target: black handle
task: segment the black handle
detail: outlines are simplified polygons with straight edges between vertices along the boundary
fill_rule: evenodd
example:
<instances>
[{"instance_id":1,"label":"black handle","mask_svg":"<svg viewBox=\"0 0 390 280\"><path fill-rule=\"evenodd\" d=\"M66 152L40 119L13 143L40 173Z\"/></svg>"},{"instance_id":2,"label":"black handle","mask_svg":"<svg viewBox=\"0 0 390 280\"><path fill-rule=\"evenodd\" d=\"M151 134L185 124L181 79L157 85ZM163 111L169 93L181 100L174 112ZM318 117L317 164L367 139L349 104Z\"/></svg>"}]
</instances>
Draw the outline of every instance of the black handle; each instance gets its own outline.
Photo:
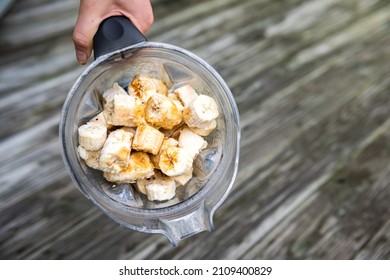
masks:
<instances>
[{"instance_id":1,"label":"black handle","mask_svg":"<svg viewBox=\"0 0 390 280\"><path fill-rule=\"evenodd\" d=\"M97 32L94 37L93 41L94 49L94 54L95 60L99 57L103 55L122 48L138 43L147 41L143 34L137 29L129 19L123 16L114 16L106 19L101 23Z\"/></svg>"}]
</instances>

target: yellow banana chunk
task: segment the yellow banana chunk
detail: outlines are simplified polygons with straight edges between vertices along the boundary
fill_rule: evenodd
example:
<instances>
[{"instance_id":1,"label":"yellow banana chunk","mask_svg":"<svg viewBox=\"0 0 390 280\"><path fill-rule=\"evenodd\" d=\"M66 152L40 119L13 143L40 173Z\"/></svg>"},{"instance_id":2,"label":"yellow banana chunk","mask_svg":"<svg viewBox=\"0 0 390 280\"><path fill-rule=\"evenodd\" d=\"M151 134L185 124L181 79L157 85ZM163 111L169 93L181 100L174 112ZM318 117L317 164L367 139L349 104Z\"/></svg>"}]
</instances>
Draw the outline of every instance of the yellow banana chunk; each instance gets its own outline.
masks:
<instances>
[{"instance_id":1,"label":"yellow banana chunk","mask_svg":"<svg viewBox=\"0 0 390 280\"><path fill-rule=\"evenodd\" d=\"M207 141L206 141L200 136L193 132L189 129L188 128L184 128L180 133L179 140L178 138L179 146L182 148L189 152L189 153L194 160L198 155L200 151L207 147Z\"/></svg>"},{"instance_id":2,"label":"yellow banana chunk","mask_svg":"<svg viewBox=\"0 0 390 280\"><path fill-rule=\"evenodd\" d=\"M189 127L191 131L192 131L197 134L201 136L207 136L216 128L217 124L216 120L212 120L203 124L205 124L205 126L201 128L195 127Z\"/></svg>"},{"instance_id":3,"label":"yellow banana chunk","mask_svg":"<svg viewBox=\"0 0 390 280\"><path fill-rule=\"evenodd\" d=\"M168 95L168 91L166 85L161 81L157 79L151 77L147 75L137 75L129 85L129 94L131 95L135 94L134 95L144 102L148 102L146 101L152 96L156 94Z\"/></svg>"},{"instance_id":4,"label":"yellow banana chunk","mask_svg":"<svg viewBox=\"0 0 390 280\"><path fill-rule=\"evenodd\" d=\"M193 163L193 159L190 153L186 150L182 148L178 147L169 147L163 151L160 156L159 165L160 168L163 173L169 176L179 176L189 172L191 168Z\"/></svg>"},{"instance_id":5,"label":"yellow banana chunk","mask_svg":"<svg viewBox=\"0 0 390 280\"><path fill-rule=\"evenodd\" d=\"M179 187L179 186L183 186L190 181L190 180L193 176L193 168L191 168L190 171L182 175L178 176L170 177L176 182L176 186Z\"/></svg>"},{"instance_id":6,"label":"yellow banana chunk","mask_svg":"<svg viewBox=\"0 0 390 280\"><path fill-rule=\"evenodd\" d=\"M99 161L99 165L101 170L105 172L112 173L117 173L127 168L129 161L129 157L131 149L131 143L133 136L131 132L124 129L117 129L109 134L105 143L102 149Z\"/></svg>"},{"instance_id":7,"label":"yellow banana chunk","mask_svg":"<svg viewBox=\"0 0 390 280\"><path fill-rule=\"evenodd\" d=\"M105 105L105 115L108 123L117 126L125 126L134 127L140 125L144 122L144 105L137 97L126 95L120 94L113 97L112 103L107 102Z\"/></svg>"},{"instance_id":8,"label":"yellow banana chunk","mask_svg":"<svg viewBox=\"0 0 390 280\"><path fill-rule=\"evenodd\" d=\"M97 123L91 122L81 125L78 129L78 134L79 144L85 149L89 151L95 151L100 150L103 146L106 140L107 136L107 128L104 126Z\"/></svg>"},{"instance_id":9,"label":"yellow banana chunk","mask_svg":"<svg viewBox=\"0 0 390 280\"><path fill-rule=\"evenodd\" d=\"M154 126L159 127L166 129L171 129L182 122L182 109L180 105L179 107L179 102L169 98L163 95L158 94L151 96L148 100L146 104L145 111L145 117L146 121Z\"/></svg>"},{"instance_id":10,"label":"yellow banana chunk","mask_svg":"<svg viewBox=\"0 0 390 280\"><path fill-rule=\"evenodd\" d=\"M147 197L150 201L162 201L172 199L175 195L176 185L175 181L171 178L157 171L156 170L155 176L146 182L145 189Z\"/></svg>"},{"instance_id":11,"label":"yellow banana chunk","mask_svg":"<svg viewBox=\"0 0 390 280\"><path fill-rule=\"evenodd\" d=\"M106 90L103 94L103 98L105 99L106 103L111 103L112 105L113 100L116 95L127 95L127 93L118 83L114 83L112 87Z\"/></svg>"},{"instance_id":12,"label":"yellow banana chunk","mask_svg":"<svg viewBox=\"0 0 390 280\"><path fill-rule=\"evenodd\" d=\"M83 159L87 166L88 166L94 169L100 170L99 161L101 150L95 151L88 151L84 149L80 144L77 148L77 151L81 159L82 158Z\"/></svg>"},{"instance_id":13,"label":"yellow banana chunk","mask_svg":"<svg viewBox=\"0 0 390 280\"><path fill-rule=\"evenodd\" d=\"M183 118L185 123L190 127L196 127L201 128L205 126L208 122L217 118L219 114L217 105L213 98L206 95L200 95L194 99L188 106L184 108L183 113Z\"/></svg>"},{"instance_id":14,"label":"yellow banana chunk","mask_svg":"<svg viewBox=\"0 0 390 280\"><path fill-rule=\"evenodd\" d=\"M161 146L164 139L164 134L158 130L150 126L146 125L141 125L137 127L137 128L132 145L132 148L136 150L141 151L147 152L152 154L155 155L159 152Z\"/></svg>"},{"instance_id":15,"label":"yellow banana chunk","mask_svg":"<svg viewBox=\"0 0 390 280\"><path fill-rule=\"evenodd\" d=\"M194 99L196 99L198 96L197 92L190 86L188 85L186 85L179 88L174 91L183 105L184 106L186 107L190 105Z\"/></svg>"},{"instance_id":16,"label":"yellow banana chunk","mask_svg":"<svg viewBox=\"0 0 390 280\"><path fill-rule=\"evenodd\" d=\"M127 168L117 173L104 172L104 176L107 180L111 182L134 183L138 180L142 179L149 178L154 175L154 168L153 164L150 159L148 154L143 152L132 152L129 159Z\"/></svg>"},{"instance_id":17,"label":"yellow banana chunk","mask_svg":"<svg viewBox=\"0 0 390 280\"><path fill-rule=\"evenodd\" d=\"M160 169L159 167L159 163L160 157L162 151L169 147L177 147L178 145L178 141L173 138L169 138L165 137L160 148L159 152L155 155L151 155L150 157L155 167L155 168Z\"/></svg>"}]
</instances>

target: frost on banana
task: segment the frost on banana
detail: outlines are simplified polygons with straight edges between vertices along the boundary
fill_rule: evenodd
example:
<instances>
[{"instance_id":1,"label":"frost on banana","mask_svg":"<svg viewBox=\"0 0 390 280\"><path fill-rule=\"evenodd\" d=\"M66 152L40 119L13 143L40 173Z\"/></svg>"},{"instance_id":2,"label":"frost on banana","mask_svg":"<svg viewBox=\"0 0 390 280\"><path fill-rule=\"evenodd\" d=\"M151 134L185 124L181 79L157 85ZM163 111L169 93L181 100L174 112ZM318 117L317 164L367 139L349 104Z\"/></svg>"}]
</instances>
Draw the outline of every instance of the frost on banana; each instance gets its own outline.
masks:
<instances>
[{"instance_id":1,"label":"frost on banana","mask_svg":"<svg viewBox=\"0 0 390 280\"><path fill-rule=\"evenodd\" d=\"M104 104L104 111L99 113L85 124L78 128L79 145L77 147L77 153L87 166L103 171L103 175L107 181L115 183L132 183L138 191L152 201L162 201L172 199L175 195L175 188L186 185L193 177L193 162L202 150L207 147L207 141L203 138L209 135L217 126L218 107L214 99L209 96L200 94L190 85L184 85L168 93L167 83L145 74L139 74L129 83L127 91L117 83L103 93ZM175 88L174 84L169 84L170 88Z\"/></svg>"}]
</instances>

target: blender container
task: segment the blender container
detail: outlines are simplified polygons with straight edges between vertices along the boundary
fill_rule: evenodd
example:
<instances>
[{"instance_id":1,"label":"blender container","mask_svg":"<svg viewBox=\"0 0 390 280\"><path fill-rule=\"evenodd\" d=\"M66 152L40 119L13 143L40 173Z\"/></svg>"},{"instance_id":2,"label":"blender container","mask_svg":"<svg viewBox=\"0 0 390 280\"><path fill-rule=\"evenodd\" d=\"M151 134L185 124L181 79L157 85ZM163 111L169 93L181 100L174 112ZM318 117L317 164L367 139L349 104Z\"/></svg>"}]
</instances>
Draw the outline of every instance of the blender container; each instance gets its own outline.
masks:
<instances>
[{"instance_id":1,"label":"blender container","mask_svg":"<svg viewBox=\"0 0 390 280\"><path fill-rule=\"evenodd\" d=\"M238 109L229 88L217 72L204 61L192 53L176 46L163 43L149 42L126 17L111 17L102 22L94 39L95 60L80 76L71 89L63 106L60 127L60 137L63 159L72 179L80 191L109 217L127 228L146 233L163 233L173 245L177 245L179 241L200 232L213 229L213 214L226 198L233 184L238 169L240 132ZM171 200L160 202L149 201L146 197L134 190L131 184L114 184L105 180L101 171L89 168L77 154L78 138L77 128L102 111L102 93L116 82L125 88L136 74L147 74L163 81L171 91L186 84L191 85L200 94L205 94L213 97L218 106L217 128L205 139L208 143L207 148L201 152L194 162L194 176L186 185L177 188L175 197Z\"/></svg>"}]
</instances>

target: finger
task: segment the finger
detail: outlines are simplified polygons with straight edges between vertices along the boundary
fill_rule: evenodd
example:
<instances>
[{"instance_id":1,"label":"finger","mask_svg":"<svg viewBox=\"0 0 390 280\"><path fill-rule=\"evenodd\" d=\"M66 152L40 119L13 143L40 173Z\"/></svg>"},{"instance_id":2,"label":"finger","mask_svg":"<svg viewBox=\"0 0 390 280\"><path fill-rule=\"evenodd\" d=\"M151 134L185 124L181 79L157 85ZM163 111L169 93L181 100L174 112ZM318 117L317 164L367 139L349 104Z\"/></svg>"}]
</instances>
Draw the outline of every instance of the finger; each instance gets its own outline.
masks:
<instances>
[{"instance_id":1,"label":"finger","mask_svg":"<svg viewBox=\"0 0 390 280\"><path fill-rule=\"evenodd\" d=\"M98 15L95 15L86 7L81 4L80 7L79 14L74 30L73 35L73 39L76 53L76 57L79 63L85 64L90 56L92 51L92 45L93 37L97 30L101 21L102 21Z\"/></svg>"},{"instance_id":2,"label":"finger","mask_svg":"<svg viewBox=\"0 0 390 280\"><path fill-rule=\"evenodd\" d=\"M129 7L122 9L122 13L128 18L132 21L132 23L136 26L138 30L144 34L149 30L152 25L154 21L153 9L152 8L150 1L144 0L134 0L131 2L131 6L129 9Z\"/></svg>"}]
</instances>

